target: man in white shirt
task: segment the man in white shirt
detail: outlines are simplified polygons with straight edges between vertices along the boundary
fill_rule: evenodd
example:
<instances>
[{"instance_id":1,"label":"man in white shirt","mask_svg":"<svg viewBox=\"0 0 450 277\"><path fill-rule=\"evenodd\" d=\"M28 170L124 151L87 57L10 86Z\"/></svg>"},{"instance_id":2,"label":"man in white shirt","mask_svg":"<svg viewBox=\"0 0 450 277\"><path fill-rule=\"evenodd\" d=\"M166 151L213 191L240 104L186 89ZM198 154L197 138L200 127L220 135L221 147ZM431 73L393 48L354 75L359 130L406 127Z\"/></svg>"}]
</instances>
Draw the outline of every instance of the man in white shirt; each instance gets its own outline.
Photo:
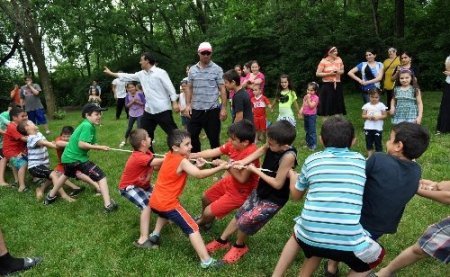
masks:
<instances>
[{"instance_id":1,"label":"man in white shirt","mask_svg":"<svg viewBox=\"0 0 450 277\"><path fill-rule=\"evenodd\" d=\"M128 119L128 109L125 105L125 99L127 94L126 89L126 83L120 80L120 78L117 78L113 80L112 84L112 88L113 94L117 104L116 109L116 120L120 119L121 114L124 107ZM118 73L122 73L122 71L118 71Z\"/></svg>"},{"instance_id":2,"label":"man in white shirt","mask_svg":"<svg viewBox=\"0 0 450 277\"><path fill-rule=\"evenodd\" d=\"M166 71L155 66L156 60L152 57L150 53L146 52L141 55L140 62L142 70L133 74L123 73L114 73L106 66L103 72L109 75L118 78L122 81L126 82L133 81L137 81L141 83L145 98L144 114L141 120L141 125L148 133L151 138L154 139L154 132L158 124L167 134L178 127L173 119L172 110L177 113L179 112L179 108L177 100L178 97L174 87ZM152 146L150 151L154 152Z\"/></svg>"}]
</instances>

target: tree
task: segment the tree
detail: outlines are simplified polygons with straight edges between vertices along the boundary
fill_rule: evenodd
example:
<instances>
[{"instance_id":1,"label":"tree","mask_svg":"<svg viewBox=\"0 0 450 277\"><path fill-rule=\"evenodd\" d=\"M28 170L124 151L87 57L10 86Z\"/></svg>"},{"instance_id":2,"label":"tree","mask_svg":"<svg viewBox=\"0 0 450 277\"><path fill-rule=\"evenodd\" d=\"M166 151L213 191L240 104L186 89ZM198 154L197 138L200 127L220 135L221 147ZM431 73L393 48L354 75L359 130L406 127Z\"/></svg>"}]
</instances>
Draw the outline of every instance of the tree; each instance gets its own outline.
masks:
<instances>
[{"instance_id":1,"label":"tree","mask_svg":"<svg viewBox=\"0 0 450 277\"><path fill-rule=\"evenodd\" d=\"M405 7L404 4L404 0L395 0L395 36L398 38L404 38L405 20L405 15L404 11Z\"/></svg>"}]
</instances>

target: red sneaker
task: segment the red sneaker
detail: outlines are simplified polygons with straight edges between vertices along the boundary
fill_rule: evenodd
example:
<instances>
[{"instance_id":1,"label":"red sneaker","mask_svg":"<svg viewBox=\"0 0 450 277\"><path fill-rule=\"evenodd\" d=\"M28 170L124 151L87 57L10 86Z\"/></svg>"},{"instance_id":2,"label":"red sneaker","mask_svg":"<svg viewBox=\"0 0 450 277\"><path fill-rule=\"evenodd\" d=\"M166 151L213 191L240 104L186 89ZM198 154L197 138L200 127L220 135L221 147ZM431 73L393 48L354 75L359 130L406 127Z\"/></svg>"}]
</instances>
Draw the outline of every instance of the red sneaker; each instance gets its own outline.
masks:
<instances>
[{"instance_id":1,"label":"red sneaker","mask_svg":"<svg viewBox=\"0 0 450 277\"><path fill-rule=\"evenodd\" d=\"M221 243L216 240L214 240L206 245L207 252L211 254L217 251L222 249L226 249L230 248L230 244L229 242L225 243Z\"/></svg>"},{"instance_id":2,"label":"red sneaker","mask_svg":"<svg viewBox=\"0 0 450 277\"><path fill-rule=\"evenodd\" d=\"M238 248L234 246L226 253L223 259L224 262L229 264L237 262L243 256L249 251L249 249L246 245L242 248Z\"/></svg>"}]
</instances>

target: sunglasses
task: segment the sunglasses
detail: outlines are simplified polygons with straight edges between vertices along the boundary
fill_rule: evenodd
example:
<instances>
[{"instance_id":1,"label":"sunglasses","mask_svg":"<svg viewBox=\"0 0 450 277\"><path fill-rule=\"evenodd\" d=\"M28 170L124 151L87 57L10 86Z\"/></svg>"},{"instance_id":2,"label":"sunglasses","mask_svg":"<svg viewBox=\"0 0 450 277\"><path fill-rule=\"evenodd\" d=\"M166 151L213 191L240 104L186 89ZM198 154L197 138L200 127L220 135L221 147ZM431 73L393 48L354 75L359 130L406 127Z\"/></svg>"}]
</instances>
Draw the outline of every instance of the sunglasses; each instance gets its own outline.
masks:
<instances>
[{"instance_id":1,"label":"sunglasses","mask_svg":"<svg viewBox=\"0 0 450 277\"><path fill-rule=\"evenodd\" d=\"M204 56L208 56L212 54L212 53L208 51L204 51L199 53Z\"/></svg>"}]
</instances>

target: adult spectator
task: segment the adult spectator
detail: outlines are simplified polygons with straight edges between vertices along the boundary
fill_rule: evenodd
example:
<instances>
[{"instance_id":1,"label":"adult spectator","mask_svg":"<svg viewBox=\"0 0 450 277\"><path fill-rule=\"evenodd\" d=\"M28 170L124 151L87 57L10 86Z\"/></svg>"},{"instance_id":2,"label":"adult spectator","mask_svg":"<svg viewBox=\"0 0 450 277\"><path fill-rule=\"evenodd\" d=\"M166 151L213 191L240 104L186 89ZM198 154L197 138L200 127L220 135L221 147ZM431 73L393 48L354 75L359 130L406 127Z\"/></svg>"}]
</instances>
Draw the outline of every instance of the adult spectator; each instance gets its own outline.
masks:
<instances>
[{"instance_id":1,"label":"adult spectator","mask_svg":"<svg viewBox=\"0 0 450 277\"><path fill-rule=\"evenodd\" d=\"M334 46L327 48L324 56L317 67L316 76L322 78L322 84L319 91L319 102L317 115L325 117L340 114L345 115L346 111L343 94L343 90L341 82L341 75L344 74L344 65L342 60L339 56L338 49Z\"/></svg>"},{"instance_id":2,"label":"adult spectator","mask_svg":"<svg viewBox=\"0 0 450 277\"><path fill-rule=\"evenodd\" d=\"M121 114L123 109L125 108L125 111L128 119L129 116L128 113L128 109L125 105L125 99L127 94L126 89L126 83L120 80L120 78L117 78L113 80L112 85L112 89L114 97L116 101L116 120L120 119ZM118 73L123 73L119 69Z\"/></svg>"},{"instance_id":3,"label":"adult spectator","mask_svg":"<svg viewBox=\"0 0 450 277\"><path fill-rule=\"evenodd\" d=\"M166 71L155 66L155 60L150 53L146 52L140 56L140 63L142 70L133 74L123 73L115 73L105 66L104 73L117 78L124 82L136 81L140 82L145 96L145 101L144 114L141 119L141 127L147 131L151 139L154 139L154 133L157 126L159 125L168 136L177 126L173 118L172 111L179 112L179 108L177 100L178 97L174 87ZM154 152L152 146L151 148L152 152Z\"/></svg>"},{"instance_id":4,"label":"adult spectator","mask_svg":"<svg viewBox=\"0 0 450 277\"><path fill-rule=\"evenodd\" d=\"M211 61L212 51L212 45L208 42L202 42L198 48L199 62L190 68L188 76L188 85L186 91L186 109L185 113L191 117L191 119L188 125L188 130L191 134L192 148L193 153L201 151L201 145L199 137L201 130L204 129L208 138L211 150L212 149L220 146L220 142L221 120L225 120L227 116L227 112L226 108L227 102L227 97L223 77L223 71L221 67ZM219 101L220 94L221 104Z\"/></svg>"},{"instance_id":5,"label":"adult spectator","mask_svg":"<svg viewBox=\"0 0 450 277\"><path fill-rule=\"evenodd\" d=\"M5 276L16 272L25 270L29 269L33 267L42 261L42 258L37 257L29 258L31 257L18 258L11 256L8 250L1 231L0 229L0 276Z\"/></svg>"},{"instance_id":6,"label":"adult spectator","mask_svg":"<svg viewBox=\"0 0 450 277\"><path fill-rule=\"evenodd\" d=\"M11 102L15 103L18 106L23 106L22 100L20 96L20 88L18 84L15 84L13 90L10 92Z\"/></svg>"},{"instance_id":7,"label":"adult spectator","mask_svg":"<svg viewBox=\"0 0 450 277\"><path fill-rule=\"evenodd\" d=\"M419 74L419 70L416 66L412 64L413 58L410 52L404 51L403 50L400 54L400 59L401 63L395 68L391 78L393 82L394 81L397 80L398 77L401 70L408 70L412 72L414 76L414 84L417 85L417 79Z\"/></svg>"},{"instance_id":8,"label":"adult spectator","mask_svg":"<svg viewBox=\"0 0 450 277\"><path fill-rule=\"evenodd\" d=\"M384 69L383 90L386 94L386 105L388 108L389 111L390 109L390 104L393 96L394 82L391 77L392 76L394 71L400 64L400 59L397 55L397 50L392 47L388 49L388 57L383 63Z\"/></svg>"},{"instance_id":9,"label":"adult spectator","mask_svg":"<svg viewBox=\"0 0 450 277\"><path fill-rule=\"evenodd\" d=\"M448 56L445 61L445 71L443 72L446 76L443 94L441 102L440 107L437 124L437 133L435 134L445 133L449 133L450 131L450 56Z\"/></svg>"},{"instance_id":10,"label":"adult spectator","mask_svg":"<svg viewBox=\"0 0 450 277\"><path fill-rule=\"evenodd\" d=\"M25 80L25 85L21 87L20 95L24 102L25 107L25 111L27 112L28 117L34 124L43 126L46 134L50 133L48 126L44 108L41 101L39 96L41 92L41 87L37 84L33 83L32 77L28 76Z\"/></svg>"},{"instance_id":11,"label":"adult spectator","mask_svg":"<svg viewBox=\"0 0 450 277\"><path fill-rule=\"evenodd\" d=\"M384 68L382 63L376 61L376 52L372 49L368 49L365 53L366 62L362 62L353 68L348 72L348 76L349 76L360 84L361 86L363 103L369 103L369 98L368 91L372 89L376 88L380 89L380 81L382 80L384 73ZM359 77L355 74L360 71L361 77Z\"/></svg>"},{"instance_id":12,"label":"adult spectator","mask_svg":"<svg viewBox=\"0 0 450 277\"><path fill-rule=\"evenodd\" d=\"M98 84L96 80L93 80L89 88L89 93L88 91L89 95L94 88L99 94L100 97L101 95L101 88Z\"/></svg>"}]
</instances>

